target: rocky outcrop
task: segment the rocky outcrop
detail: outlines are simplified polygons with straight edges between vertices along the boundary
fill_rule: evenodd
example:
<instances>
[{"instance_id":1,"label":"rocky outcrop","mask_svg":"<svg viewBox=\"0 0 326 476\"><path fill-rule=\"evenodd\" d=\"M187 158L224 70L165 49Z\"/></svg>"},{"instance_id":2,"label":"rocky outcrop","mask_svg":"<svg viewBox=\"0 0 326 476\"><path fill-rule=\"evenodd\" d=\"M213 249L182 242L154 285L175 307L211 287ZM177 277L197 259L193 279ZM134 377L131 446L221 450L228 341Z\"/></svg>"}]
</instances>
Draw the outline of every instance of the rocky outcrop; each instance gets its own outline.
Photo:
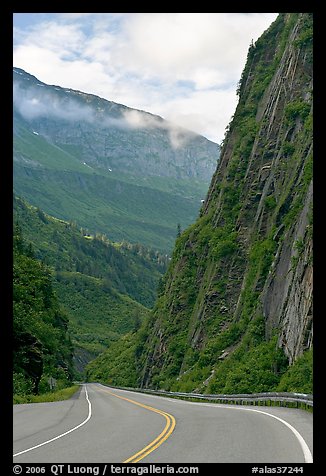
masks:
<instances>
[{"instance_id":1,"label":"rocky outcrop","mask_svg":"<svg viewBox=\"0 0 326 476\"><path fill-rule=\"evenodd\" d=\"M312 345L312 90L312 18L310 14L282 14L249 50L246 66L239 84L239 103L223 144L219 166L214 175L198 220L178 239L170 267L143 345L141 382L143 386L161 386L188 389L196 388L199 380L206 381L211 372L209 388L227 391L232 384L232 368L245 369L250 356L255 356L255 349L269 350L268 362L261 363L260 374L253 379L252 389L267 389L276 384L284 365L281 354L271 357L275 335L278 347L283 350L290 365ZM255 368L247 367L248 374L254 373Z\"/></svg>"},{"instance_id":2,"label":"rocky outcrop","mask_svg":"<svg viewBox=\"0 0 326 476\"><path fill-rule=\"evenodd\" d=\"M312 205L312 184L310 184L305 200L304 206L297 221L285 236L276 254L271 273L266 281L262 296L263 311L266 319L266 326L267 336L270 336L274 329L280 329L279 345L283 347L291 363L307 349L312 347L313 339L312 312L313 296L313 275L311 226L309 222L309 211Z\"/></svg>"}]
</instances>

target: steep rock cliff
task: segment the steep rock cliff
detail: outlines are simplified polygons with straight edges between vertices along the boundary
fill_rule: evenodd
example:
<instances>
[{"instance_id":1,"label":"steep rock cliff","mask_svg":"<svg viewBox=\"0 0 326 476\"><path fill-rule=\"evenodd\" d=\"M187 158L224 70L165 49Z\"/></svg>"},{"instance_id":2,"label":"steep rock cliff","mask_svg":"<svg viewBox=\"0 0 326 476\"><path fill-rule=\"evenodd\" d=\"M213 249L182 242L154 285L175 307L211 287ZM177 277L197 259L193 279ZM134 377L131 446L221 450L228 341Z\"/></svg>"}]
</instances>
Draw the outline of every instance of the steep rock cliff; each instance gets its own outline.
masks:
<instances>
[{"instance_id":1,"label":"steep rock cliff","mask_svg":"<svg viewBox=\"0 0 326 476\"><path fill-rule=\"evenodd\" d=\"M177 239L171 265L162 283L153 318L141 333L136 351L141 385L174 389L210 391L264 391L276 388L285 372L312 344L312 21L312 15L305 13L279 14L277 19L258 41L249 48L247 62L239 84L239 103L223 144L219 166L213 178L198 220Z\"/></svg>"}]
</instances>

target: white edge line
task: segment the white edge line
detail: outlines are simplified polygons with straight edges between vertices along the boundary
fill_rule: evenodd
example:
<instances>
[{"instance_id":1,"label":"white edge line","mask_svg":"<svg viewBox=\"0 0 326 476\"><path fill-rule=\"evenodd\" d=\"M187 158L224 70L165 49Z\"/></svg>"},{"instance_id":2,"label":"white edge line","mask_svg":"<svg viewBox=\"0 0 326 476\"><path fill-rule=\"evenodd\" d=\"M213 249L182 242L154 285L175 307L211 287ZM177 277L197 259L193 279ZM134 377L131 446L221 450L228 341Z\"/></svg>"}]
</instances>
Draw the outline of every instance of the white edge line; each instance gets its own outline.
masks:
<instances>
[{"instance_id":1,"label":"white edge line","mask_svg":"<svg viewBox=\"0 0 326 476\"><path fill-rule=\"evenodd\" d=\"M86 399L88 403L88 415L86 419L81 423L75 427L51 439L32 447L14 454L13 453L13 457L20 455L33 450L50 443L58 439L63 437L72 432L78 429L82 426L88 422L92 415L92 406L88 396L87 388L85 385L85 391Z\"/></svg>"},{"instance_id":2,"label":"white edge line","mask_svg":"<svg viewBox=\"0 0 326 476\"><path fill-rule=\"evenodd\" d=\"M245 411L249 411L263 414L271 417L279 421L289 428L294 434L297 439L298 440L304 455L304 459L306 463L313 463L313 457L308 445L300 433L289 423L281 418L274 415L270 413L260 410L248 408L235 407L218 404L214 405L209 403L204 403L203 401L202 405L214 407L225 408L234 410ZM198 405L198 403L192 402L185 402L182 400L177 400L189 404Z\"/></svg>"},{"instance_id":3,"label":"white edge line","mask_svg":"<svg viewBox=\"0 0 326 476\"><path fill-rule=\"evenodd\" d=\"M313 457L311 452L306 442L302 436L291 424L284 420L270 413L255 409L229 406L218 404L214 405L209 403L202 402L187 402L183 400L177 400L160 396L147 394L148 393L141 393L141 395L154 396L161 398L166 398L167 400L175 402L176 401L184 403L196 405L201 404L207 406L232 409L235 410L250 411L263 414L271 417L279 421L288 427L294 434L299 442L304 455L305 463L313 463Z\"/></svg>"},{"instance_id":4,"label":"white edge line","mask_svg":"<svg viewBox=\"0 0 326 476\"><path fill-rule=\"evenodd\" d=\"M238 408L240 410L252 411L257 413L261 413L262 414L267 415L279 421L288 427L294 434L299 442L303 452L305 461L307 463L313 463L313 459L312 454L306 442L302 436L291 424L284 420L270 413L259 410L254 409Z\"/></svg>"}]
</instances>

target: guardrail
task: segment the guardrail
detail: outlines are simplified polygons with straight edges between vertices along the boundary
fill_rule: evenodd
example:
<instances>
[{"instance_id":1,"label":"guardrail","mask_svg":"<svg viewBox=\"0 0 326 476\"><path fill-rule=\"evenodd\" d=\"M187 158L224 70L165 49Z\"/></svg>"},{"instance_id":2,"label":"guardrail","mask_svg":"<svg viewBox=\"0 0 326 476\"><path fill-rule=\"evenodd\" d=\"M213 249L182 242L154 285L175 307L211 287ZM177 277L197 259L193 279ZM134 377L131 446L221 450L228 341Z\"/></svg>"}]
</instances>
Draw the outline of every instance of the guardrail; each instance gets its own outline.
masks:
<instances>
[{"instance_id":1,"label":"guardrail","mask_svg":"<svg viewBox=\"0 0 326 476\"><path fill-rule=\"evenodd\" d=\"M141 390L146 393L155 393L157 394L175 397L214 401L220 403L247 405L271 405L273 401L281 406L289 406L285 404L293 404L297 407L304 405L311 407L313 407L313 396L310 394L288 393L279 393L273 392L250 394L206 394L190 393L178 392L156 391L145 389Z\"/></svg>"},{"instance_id":2,"label":"guardrail","mask_svg":"<svg viewBox=\"0 0 326 476\"><path fill-rule=\"evenodd\" d=\"M204 394L180 392L173 392L162 390L156 390L140 388L117 387L119 386L108 385L108 386L119 389L169 397L186 399L191 400L201 400L212 401L216 403L236 404L241 405L276 406L274 405L301 408L313 407L313 394L291 393L270 392L247 394Z\"/></svg>"}]
</instances>

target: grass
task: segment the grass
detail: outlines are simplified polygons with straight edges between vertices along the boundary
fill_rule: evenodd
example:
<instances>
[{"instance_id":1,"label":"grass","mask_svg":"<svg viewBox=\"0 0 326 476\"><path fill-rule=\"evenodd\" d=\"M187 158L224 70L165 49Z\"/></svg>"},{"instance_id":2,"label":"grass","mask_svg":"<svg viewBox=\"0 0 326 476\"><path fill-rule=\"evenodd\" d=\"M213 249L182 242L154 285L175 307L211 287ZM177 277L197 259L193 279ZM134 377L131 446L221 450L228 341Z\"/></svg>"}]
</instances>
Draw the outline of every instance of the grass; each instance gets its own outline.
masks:
<instances>
[{"instance_id":1,"label":"grass","mask_svg":"<svg viewBox=\"0 0 326 476\"><path fill-rule=\"evenodd\" d=\"M67 400L73 396L79 389L79 385L73 385L73 386L58 390L59 391L45 393L40 395L13 395L13 404L34 403L51 402Z\"/></svg>"},{"instance_id":2,"label":"grass","mask_svg":"<svg viewBox=\"0 0 326 476\"><path fill-rule=\"evenodd\" d=\"M58 169L62 168L64 170L78 171L82 173L91 174L92 170L85 166L72 155L57 147L49 143L41 136L36 136L23 127L15 138L14 150L18 155L22 155L26 159L35 161L51 169Z\"/></svg>"}]
</instances>

